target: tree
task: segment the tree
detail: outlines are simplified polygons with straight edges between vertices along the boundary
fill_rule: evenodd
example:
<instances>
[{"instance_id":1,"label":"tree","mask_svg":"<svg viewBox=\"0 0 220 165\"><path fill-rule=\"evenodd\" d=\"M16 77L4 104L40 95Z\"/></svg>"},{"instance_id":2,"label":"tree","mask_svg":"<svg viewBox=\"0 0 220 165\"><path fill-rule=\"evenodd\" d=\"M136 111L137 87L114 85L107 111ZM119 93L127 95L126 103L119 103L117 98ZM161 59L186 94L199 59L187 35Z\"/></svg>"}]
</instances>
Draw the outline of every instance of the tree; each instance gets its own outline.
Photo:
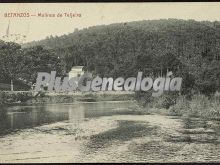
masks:
<instances>
[{"instance_id":1,"label":"tree","mask_svg":"<svg viewBox=\"0 0 220 165\"><path fill-rule=\"evenodd\" d=\"M10 42L8 43L3 43L1 44L0 55L0 65L1 73L2 77L6 79L9 78L11 82L11 90L13 91L13 85L14 80L17 80L21 78L23 68L25 67L23 61L22 62L23 58L21 47L21 46L15 43Z\"/></svg>"},{"instance_id":2,"label":"tree","mask_svg":"<svg viewBox=\"0 0 220 165\"><path fill-rule=\"evenodd\" d=\"M47 72L56 71L58 76L59 75L63 75L62 74L61 62L57 55L52 51L54 50L47 50L40 46L36 46L28 48L22 49L21 50L21 46L15 43L9 42L10 43L5 42L1 42L0 45L0 63L1 77L1 81L6 81L7 83L8 78L11 82L11 90L13 90L13 87L14 81L18 81L23 82L21 83L31 86L36 80L38 71L39 72Z\"/></svg>"},{"instance_id":3,"label":"tree","mask_svg":"<svg viewBox=\"0 0 220 165\"><path fill-rule=\"evenodd\" d=\"M95 26L76 31L70 34L54 38L50 38L37 42L30 43L25 46L32 45L42 45L49 50L54 50L56 54L61 54L62 63L64 64L67 72L74 65L84 65L86 70L90 71L97 75L113 77L121 76L126 77L134 76L139 71L143 71L145 75L151 75L154 77L161 75L166 75L167 70L173 71L174 76L179 76L183 78L184 93L189 93L192 91L209 95L219 89L220 75L219 77L220 55L220 29L217 21L213 22L206 21L200 22L194 20L162 19L160 20L139 21L124 23L120 23L108 25Z\"/></svg>"}]
</instances>

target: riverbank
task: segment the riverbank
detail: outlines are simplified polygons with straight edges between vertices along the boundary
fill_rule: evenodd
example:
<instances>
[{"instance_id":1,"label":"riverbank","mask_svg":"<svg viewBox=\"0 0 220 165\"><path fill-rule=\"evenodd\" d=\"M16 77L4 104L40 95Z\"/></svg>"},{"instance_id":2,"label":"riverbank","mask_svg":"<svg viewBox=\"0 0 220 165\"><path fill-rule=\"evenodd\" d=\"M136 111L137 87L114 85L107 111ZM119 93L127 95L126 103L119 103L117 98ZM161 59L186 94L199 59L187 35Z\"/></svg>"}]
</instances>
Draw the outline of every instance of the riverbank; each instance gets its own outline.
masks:
<instances>
[{"instance_id":1,"label":"riverbank","mask_svg":"<svg viewBox=\"0 0 220 165\"><path fill-rule=\"evenodd\" d=\"M9 104L14 104L18 103L17 104L26 102L27 100L32 98L37 94L36 92L26 91L0 91L0 104L4 105L4 104L8 105L7 104L11 105Z\"/></svg>"},{"instance_id":2,"label":"riverbank","mask_svg":"<svg viewBox=\"0 0 220 165\"><path fill-rule=\"evenodd\" d=\"M47 92L38 94L37 92L25 91L12 91L14 92L8 91L1 91L0 94L0 102L1 104L14 105L25 105L44 104L65 103L71 103L77 101L85 101L89 102L100 101L117 101L134 100L134 92L118 91L88 92L79 92L59 93Z\"/></svg>"},{"instance_id":3,"label":"riverbank","mask_svg":"<svg viewBox=\"0 0 220 165\"><path fill-rule=\"evenodd\" d=\"M186 116L191 117L196 117L203 118L207 119L220 120L220 96L218 95L214 95L209 97L204 95L198 94L194 95L189 98L186 97L188 96L180 95L164 95L160 97L156 98L150 98L145 95L140 98L137 99L142 106L143 104L144 110L145 111L146 111L150 113L155 113L167 115L181 116L186 117ZM141 100L145 100L143 101L141 103Z\"/></svg>"},{"instance_id":4,"label":"riverbank","mask_svg":"<svg viewBox=\"0 0 220 165\"><path fill-rule=\"evenodd\" d=\"M83 122L76 126L72 123L68 121L64 121L24 130L10 134L0 138L0 159L1 163L26 163L30 162L34 163L71 162L219 162L220 143L218 133L214 128L220 126L213 123L209 123L213 127L204 129L198 125L195 129L190 128L186 128L184 123L181 118L174 118L170 116L154 115L115 115L111 116L103 116L95 118L88 118Z\"/></svg>"}]
</instances>

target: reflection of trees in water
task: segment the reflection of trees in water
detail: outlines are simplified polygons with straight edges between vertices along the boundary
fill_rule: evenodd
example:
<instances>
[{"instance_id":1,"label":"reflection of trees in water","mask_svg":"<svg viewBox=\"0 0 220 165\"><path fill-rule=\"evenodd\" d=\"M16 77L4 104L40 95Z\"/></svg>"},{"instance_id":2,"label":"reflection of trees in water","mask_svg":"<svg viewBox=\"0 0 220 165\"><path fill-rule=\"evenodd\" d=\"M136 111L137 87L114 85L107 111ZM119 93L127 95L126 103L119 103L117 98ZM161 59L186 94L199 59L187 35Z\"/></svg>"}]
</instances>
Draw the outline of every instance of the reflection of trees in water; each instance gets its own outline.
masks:
<instances>
[{"instance_id":1,"label":"reflection of trees in water","mask_svg":"<svg viewBox=\"0 0 220 165\"><path fill-rule=\"evenodd\" d=\"M69 122L73 124L72 126L75 128L79 128L81 123L84 121L85 115L85 107L83 105L79 104L78 106L69 106L68 108L68 112Z\"/></svg>"},{"instance_id":2,"label":"reflection of trees in water","mask_svg":"<svg viewBox=\"0 0 220 165\"><path fill-rule=\"evenodd\" d=\"M123 108L131 105L127 103L116 103L100 102L98 103L83 103L67 105L57 104L52 105L32 106L25 106L5 107L0 110L0 134L4 134L7 132L11 132L15 130L35 127L40 125L53 123L61 121L68 120L72 125L74 129L80 129L81 125L84 121L85 118L97 117L102 116L106 116L116 114L124 109Z\"/></svg>"},{"instance_id":3,"label":"reflection of trees in water","mask_svg":"<svg viewBox=\"0 0 220 165\"><path fill-rule=\"evenodd\" d=\"M43 106L39 108L37 107L33 107L33 108L29 114L29 119L31 124L29 125L33 126L36 126L46 122L48 121L46 120L48 115L47 114L46 107Z\"/></svg>"},{"instance_id":4,"label":"reflection of trees in water","mask_svg":"<svg viewBox=\"0 0 220 165\"><path fill-rule=\"evenodd\" d=\"M59 121L67 120L68 118L68 113L62 110L64 109L58 105L48 105L50 106L45 106L37 107L31 111L29 119L31 120L33 124L32 126L43 125L41 124L51 123Z\"/></svg>"},{"instance_id":5,"label":"reflection of trees in water","mask_svg":"<svg viewBox=\"0 0 220 165\"><path fill-rule=\"evenodd\" d=\"M8 132L12 132L14 130L27 128L31 128L33 127L56 122L68 119L68 113L63 112L60 106L33 106L31 107L18 107L20 108L12 111L13 112L8 112L8 108L7 107L3 107L0 111L0 134L4 134Z\"/></svg>"},{"instance_id":6,"label":"reflection of trees in water","mask_svg":"<svg viewBox=\"0 0 220 165\"><path fill-rule=\"evenodd\" d=\"M6 107L2 106L4 107L1 107L0 114L0 134L4 133L3 132L3 129L4 131L7 127L7 112Z\"/></svg>"},{"instance_id":7,"label":"reflection of trees in water","mask_svg":"<svg viewBox=\"0 0 220 165\"><path fill-rule=\"evenodd\" d=\"M107 116L121 114L128 114L129 108L135 105L133 104L135 103L127 102L120 102L116 103L108 102L98 102L96 103L88 103L82 105L86 108L85 115L86 118L94 117Z\"/></svg>"}]
</instances>

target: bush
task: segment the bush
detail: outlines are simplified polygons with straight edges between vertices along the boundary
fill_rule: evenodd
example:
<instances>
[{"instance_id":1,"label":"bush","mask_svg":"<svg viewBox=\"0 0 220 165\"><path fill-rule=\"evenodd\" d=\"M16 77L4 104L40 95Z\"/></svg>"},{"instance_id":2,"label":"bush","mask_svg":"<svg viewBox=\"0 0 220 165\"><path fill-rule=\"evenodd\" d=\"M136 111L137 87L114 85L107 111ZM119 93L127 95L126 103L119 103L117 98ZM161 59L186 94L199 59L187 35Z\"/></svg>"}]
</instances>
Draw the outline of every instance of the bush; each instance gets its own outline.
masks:
<instances>
[{"instance_id":1,"label":"bush","mask_svg":"<svg viewBox=\"0 0 220 165\"><path fill-rule=\"evenodd\" d=\"M219 118L220 116L220 101L218 97L214 97L214 96L210 98L204 95L194 95L191 100L187 99L186 97L182 96L177 99L176 104L171 107L170 109L170 113L174 115L185 115L193 117L213 118Z\"/></svg>"},{"instance_id":2,"label":"bush","mask_svg":"<svg viewBox=\"0 0 220 165\"><path fill-rule=\"evenodd\" d=\"M139 102L142 106L152 108L159 108L159 109L161 108L170 109L168 108L176 103L176 98L178 97L178 93L165 93L159 97L152 97L152 96L151 92L136 92L135 97Z\"/></svg>"}]
</instances>

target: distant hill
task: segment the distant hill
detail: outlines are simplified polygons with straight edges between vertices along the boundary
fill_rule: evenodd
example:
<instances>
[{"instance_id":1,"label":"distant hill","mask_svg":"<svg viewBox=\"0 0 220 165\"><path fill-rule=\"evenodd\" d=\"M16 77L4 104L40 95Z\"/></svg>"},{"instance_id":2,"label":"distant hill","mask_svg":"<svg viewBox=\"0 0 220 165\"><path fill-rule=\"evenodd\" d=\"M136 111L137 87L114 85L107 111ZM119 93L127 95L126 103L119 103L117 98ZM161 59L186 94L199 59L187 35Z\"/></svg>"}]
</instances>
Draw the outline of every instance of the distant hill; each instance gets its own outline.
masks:
<instances>
[{"instance_id":1,"label":"distant hill","mask_svg":"<svg viewBox=\"0 0 220 165\"><path fill-rule=\"evenodd\" d=\"M127 29L128 28L132 28L134 29L143 31L147 33L161 32L165 33L166 32L181 33L179 34L186 32L195 32L198 30L209 30L207 29L213 30L218 29L219 31L220 26L220 22L218 21L213 22L207 21L203 21L199 22L194 20L190 20L168 19L162 19L160 20L148 20L138 21L123 23L118 23L107 25L92 26L92 27L82 29L82 30L73 29L73 32L67 35L63 35L59 37L55 36L49 36L45 39L39 41L35 41L23 44L22 46L24 47L28 47L32 46L41 45L49 49L68 47L81 40L85 41L87 37L88 38L91 38L92 36L109 34L110 35L116 31L116 30L120 30L122 31Z\"/></svg>"},{"instance_id":2,"label":"distant hill","mask_svg":"<svg viewBox=\"0 0 220 165\"><path fill-rule=\"evenodd\" d=\"M150 74L155 77L159 75L165 75L168 70L172 70L175 75L183 77L184 81L184 87L191 88L204 92L213 92L220 88L220 22L216 21L214 22L204 21L169 19L163 19L159 20L147 20L96 26L91 27L80 30L75 29L73 33L57 37L48 37L44 40L27 43L22 47L28 47L40 45L47 49L52 49L60 58L67 73L73 65L83 65L85 70L89 70L96 74L103 76L109 76L116 77L120 76L127 77L136 75L138 71L142 71L146 75Z\"/></svg>"}]
</instances>

